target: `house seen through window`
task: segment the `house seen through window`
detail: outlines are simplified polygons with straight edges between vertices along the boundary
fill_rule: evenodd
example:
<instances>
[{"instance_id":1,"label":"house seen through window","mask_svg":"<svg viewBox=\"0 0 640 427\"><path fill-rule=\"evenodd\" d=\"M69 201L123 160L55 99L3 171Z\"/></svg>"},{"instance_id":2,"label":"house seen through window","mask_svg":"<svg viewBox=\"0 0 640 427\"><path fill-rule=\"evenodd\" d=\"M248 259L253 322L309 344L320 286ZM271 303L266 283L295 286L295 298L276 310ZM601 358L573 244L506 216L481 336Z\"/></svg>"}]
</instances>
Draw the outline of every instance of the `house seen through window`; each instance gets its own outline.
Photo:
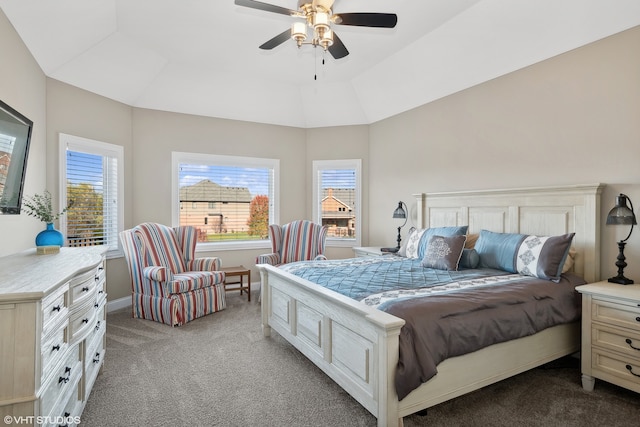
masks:
<instances>
[{"instance_id":1,"label":"house seen through window","mask_svg":"<svg viewBox=\"0 0 640 427\"><path fill-rule=\"evenodd\" d=\"M328 227L327 238L327 244L337 246L356 246L360 244L360 207L361 203L360 182L360 160L339 160L313 161L314 177L314 221Z\"/></svg>"},{"instance_id":2,"label":"house seen through window","mask_svg":"<svg viewBox=\"0 0 640 427\"><path fill-rule=\"evenodd\" d=\"M178 212L174 214L174 224L182 226L194 226L198 231L198 242L219 244L239 242L253 242L268 239L268 224L277 222L276 200L277 196L277 182L279 161L273 159L181 153L173 153L174 197L174 206L178 206Z\"/></svg>"}]
</instances>

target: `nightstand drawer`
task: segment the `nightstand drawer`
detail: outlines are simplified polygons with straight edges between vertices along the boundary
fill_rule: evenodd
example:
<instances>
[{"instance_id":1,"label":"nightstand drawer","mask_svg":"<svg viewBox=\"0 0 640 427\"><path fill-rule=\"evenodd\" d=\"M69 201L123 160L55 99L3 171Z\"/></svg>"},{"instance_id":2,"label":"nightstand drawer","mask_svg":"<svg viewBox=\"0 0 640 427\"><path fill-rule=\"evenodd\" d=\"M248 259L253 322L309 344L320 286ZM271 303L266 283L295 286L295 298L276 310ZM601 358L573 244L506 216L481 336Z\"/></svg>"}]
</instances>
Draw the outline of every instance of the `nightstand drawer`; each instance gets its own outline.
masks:
<instances>
[{"instance_id":1,"label":"nightstand drawer","mask_svg":"<svg viewBox=\"0 0 640 427\"><path fill-rule=\"evenodd\" d=\"M593 298L592 305L592 317L593 321L601 322L623 327L629 327L640 333L640 308L638 304L618 300L614 302L609 300L597 298Z\"/></svg>"},{"instance_id":2,"label":"nightstand drawer","mask_svg":"<svg viewBox=\"0 0 640 427\"><path fill-rule=\"evenodd\" d=\"M640 331L636 332L629 329L616 328L597 324L592 324L592 345L600 347L625 354L640 361Z\"/></svg>"},{"instance_id":3,"label":"nightstand drawer","mask_svg":"<svg viewBox=\"0 0 640 427\"><path fill-rule=\"evenodd\" d=\"M619 354L599 349L594 347L592 350L592 368L605 374L624 380L628 384L624 384L624 387L640 392L640 360L636 358L627 357Z\"/></svg>"}]
</instances>

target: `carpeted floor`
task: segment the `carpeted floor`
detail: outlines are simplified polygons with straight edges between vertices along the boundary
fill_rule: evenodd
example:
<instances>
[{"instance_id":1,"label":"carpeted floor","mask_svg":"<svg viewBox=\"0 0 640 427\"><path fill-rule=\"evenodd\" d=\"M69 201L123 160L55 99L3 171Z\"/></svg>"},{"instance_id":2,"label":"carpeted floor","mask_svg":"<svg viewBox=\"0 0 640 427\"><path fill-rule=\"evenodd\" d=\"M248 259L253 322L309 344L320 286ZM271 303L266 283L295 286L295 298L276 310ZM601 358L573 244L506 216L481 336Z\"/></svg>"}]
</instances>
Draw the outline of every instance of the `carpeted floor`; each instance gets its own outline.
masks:
<instances>
[{"instance_id":1,"label":"carpeted floor","mask_svg":"<svg viewBox=\"0 0 640 427\"><path fill-rule=\"evenodd\" d=\"M236 292L227 294L228 306L224 311L196 320L176 329L158 323L131 318L128 309L110 313L107 320L107 349L105 362L81 418L81 426L343 426L376 426L376 419L295 349L274 332L270 338L263 338L260 323L260 307L253 297L250 303ZM640 426L640 395L601 381L596 381L596 389L590 393L581 389L578 359L565 358L429 409L426 416L414 415L404 418L405 427L424 426Z\"/></svg>"}]
</instances>

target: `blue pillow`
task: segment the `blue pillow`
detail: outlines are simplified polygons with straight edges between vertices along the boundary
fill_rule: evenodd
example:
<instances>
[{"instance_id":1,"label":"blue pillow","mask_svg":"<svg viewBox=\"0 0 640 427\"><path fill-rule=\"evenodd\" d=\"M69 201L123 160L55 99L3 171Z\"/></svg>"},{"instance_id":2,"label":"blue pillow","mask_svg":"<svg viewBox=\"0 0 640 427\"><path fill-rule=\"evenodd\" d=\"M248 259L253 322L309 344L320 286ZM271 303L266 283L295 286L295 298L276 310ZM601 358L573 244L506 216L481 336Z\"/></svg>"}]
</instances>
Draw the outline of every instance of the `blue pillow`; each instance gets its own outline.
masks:
<instances>
[{"instance_id":1,"label":"blue pillow","mask_svg":"<svg viewBox=\"0 0 640 427\"><path fill-rule=\"evenodd\" d=\"M430 228L426 229L420 238L419 246L417 253L417 258L423 259L425 255L427 247L432 236L436 235L444 237L450 237L460 235L467 235L468 225L463 226L459 226L439 227Z\"/></svg>"},{"instance_id":2,"label":"blue pillow","mask_svg":"<svg viewBox=\"0 0 640 427\"><path fill-rule=\"evenodd\" d=\"M479 237L474 247L480 258L479 268L490 268L497 269L513 273L517 273L516 258L519 247L526 237L524 234L506 233L497 233L486 230L481 230Z\"/></svg>"},{"instance_id":3,"label":"blue pillow","mask_svg":"<svg viewBox=\"0 0 640 427\"><path fill-rule=\"evenodd\" d=\"M464 248L461 255L458 267L461 269L474 269L478 267L480 260L479 256L476 250L472 249Z\"/></svg>"}]
</instances>

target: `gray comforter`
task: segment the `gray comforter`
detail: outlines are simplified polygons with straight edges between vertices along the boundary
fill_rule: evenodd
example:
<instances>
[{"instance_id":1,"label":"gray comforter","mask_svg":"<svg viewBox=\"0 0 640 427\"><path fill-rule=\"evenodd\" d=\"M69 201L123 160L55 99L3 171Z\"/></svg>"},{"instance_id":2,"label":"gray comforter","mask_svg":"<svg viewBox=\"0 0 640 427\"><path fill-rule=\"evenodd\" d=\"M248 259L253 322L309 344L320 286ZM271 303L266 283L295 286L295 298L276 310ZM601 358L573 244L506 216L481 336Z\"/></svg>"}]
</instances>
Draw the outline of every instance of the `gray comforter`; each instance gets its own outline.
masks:
<instances>
[{"instance_id":1,"label":"gray comforter","mask_svg":"<svg viewBox=\"0 0 640 427\"><path fill-rule=\"evenodd\" d=\"M391 314L404 319L406 323L401 330L399 342L399 361L394 384L400 400L422 383L436 375L438 364L448 358L469 353L493 344L531 335L549 327L579 320L581 313L580 296L574 289L577 285L585 283L581 278L567 275L558 283L533 278L445 294L411 299L402 299L381 308Z\"/></svg>"}]
</instances>

